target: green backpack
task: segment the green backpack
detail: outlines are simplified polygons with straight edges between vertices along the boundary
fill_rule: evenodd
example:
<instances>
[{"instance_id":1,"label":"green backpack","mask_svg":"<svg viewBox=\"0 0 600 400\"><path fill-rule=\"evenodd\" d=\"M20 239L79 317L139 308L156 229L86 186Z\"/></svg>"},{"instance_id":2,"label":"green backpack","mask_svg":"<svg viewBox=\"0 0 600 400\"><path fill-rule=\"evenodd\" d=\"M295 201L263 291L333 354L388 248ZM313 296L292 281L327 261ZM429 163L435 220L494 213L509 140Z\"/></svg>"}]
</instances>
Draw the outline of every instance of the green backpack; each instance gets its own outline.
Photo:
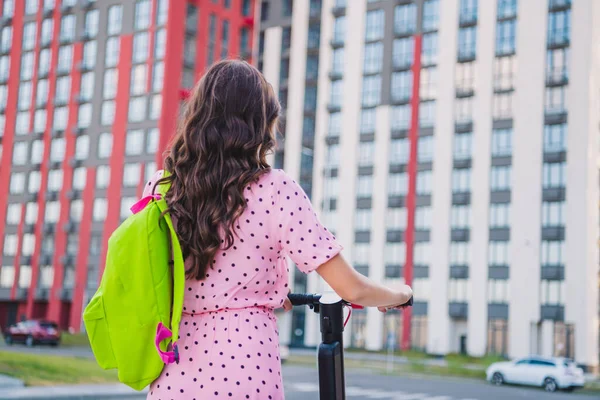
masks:
<instances>
[{"instance_id":1,"label":"green backpack","mask_svg":"<svg viewBox=\"0 0 600 400\"><path fill-rule=\"evenodd\" d=\"M181 250L167 207L164 195L170 185L159 185L157 194L145 197L132 207L134 214L126 219L109 237L106 264L99 288L84 311L83 318L91 346L98 364L105 369L118 369L118 377L121 382L137 390L142 390L159 376L165 363L179 362L177 341L184 299L185 269ZM169 264L172 252L173 267Z\"/></svg>"}]
</instances>

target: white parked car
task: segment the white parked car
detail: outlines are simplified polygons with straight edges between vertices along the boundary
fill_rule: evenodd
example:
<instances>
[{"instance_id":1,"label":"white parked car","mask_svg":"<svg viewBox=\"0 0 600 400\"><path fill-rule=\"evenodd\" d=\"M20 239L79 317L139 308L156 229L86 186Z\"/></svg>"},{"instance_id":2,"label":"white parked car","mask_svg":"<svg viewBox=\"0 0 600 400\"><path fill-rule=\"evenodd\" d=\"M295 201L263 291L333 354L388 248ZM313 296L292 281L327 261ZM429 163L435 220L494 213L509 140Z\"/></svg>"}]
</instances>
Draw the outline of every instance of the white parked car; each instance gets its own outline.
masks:
<instances>
[{"instance_id":1,"label":"white parked car","mask_svg":"<svg viewBox=\"0 0 600 400\"><path fill-rule=\"evenodd\" d=\"M496 385L501 385L504 383L525 385L543 387L546 391L553 392L559 390L571 391L584 386L584 379L583 370L577 367L575 363L571 360L563 358L545 358L536 356L527 358L519 359L509 362L498 362L490 365L486 371L487 380Z\"/></svg>"}]
</instances>

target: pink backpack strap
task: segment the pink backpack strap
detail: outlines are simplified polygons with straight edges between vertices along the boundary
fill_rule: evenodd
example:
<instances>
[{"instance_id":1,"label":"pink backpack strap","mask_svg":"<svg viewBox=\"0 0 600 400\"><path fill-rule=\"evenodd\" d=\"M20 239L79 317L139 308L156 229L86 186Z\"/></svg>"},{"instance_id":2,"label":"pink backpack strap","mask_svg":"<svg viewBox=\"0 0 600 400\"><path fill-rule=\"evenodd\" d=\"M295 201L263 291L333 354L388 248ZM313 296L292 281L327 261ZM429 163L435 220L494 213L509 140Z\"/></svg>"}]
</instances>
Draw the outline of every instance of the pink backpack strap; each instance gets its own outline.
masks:
<instances>
[{"instance_id":1,"label":"pink backpack strap","mask_svg":"<svg viewBox=\"0 0 600 400\"><path fill-rule=\"evenodd\" d=\"M134 215L141 211L153 200L160 200L162 195L158 194L152 194L154 195L149 195L144 197L135 203L130 209Z\"/></svg>"},{"instance_id":2,"label":"pink backpack strap","mask_svg":"<svg viewBox=\"0 0 600 400\"><path fill-rule=\"evenodd\" d=\"M171 364L175 362L178 363L179 361L179 354L177 345L175 340L173 343L173 351L167 352L161 350L160 345L161 342L166 339L172 337L172 332L160 322L157 327L157 331L155 339L155 345L158 353L162 360L166 364Z\"/></svg>"}]
</instances>

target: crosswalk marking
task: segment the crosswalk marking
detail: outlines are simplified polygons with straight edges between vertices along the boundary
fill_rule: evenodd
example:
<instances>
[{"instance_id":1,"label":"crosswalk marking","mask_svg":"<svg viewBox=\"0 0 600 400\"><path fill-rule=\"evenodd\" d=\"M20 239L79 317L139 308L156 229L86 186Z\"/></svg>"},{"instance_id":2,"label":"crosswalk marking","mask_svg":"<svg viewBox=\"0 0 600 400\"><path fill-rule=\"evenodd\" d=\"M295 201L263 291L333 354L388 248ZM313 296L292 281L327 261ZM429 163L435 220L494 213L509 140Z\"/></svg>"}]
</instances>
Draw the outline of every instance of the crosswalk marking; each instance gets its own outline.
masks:
<instances>
[{"instance_id":1,"label":"crosswalk marking","mask_svg":"<svg viewBox=\"0 0 600 400\"><path fill-rule=\"evenodd\" d=\"M350 386L346 388L346 396L349 398L356 397L360 397L368 399L404 400L478 400L473 398L468 398L456 399L450 396L441 395L437 396L426 393L408 393L401 391L386 391L375 389L362 388L354 386ZM285 386L289 389L298 392L318 392L319 388L318 384L306 382L302 383L295 383Z\"/></svg>"}]
</instances>

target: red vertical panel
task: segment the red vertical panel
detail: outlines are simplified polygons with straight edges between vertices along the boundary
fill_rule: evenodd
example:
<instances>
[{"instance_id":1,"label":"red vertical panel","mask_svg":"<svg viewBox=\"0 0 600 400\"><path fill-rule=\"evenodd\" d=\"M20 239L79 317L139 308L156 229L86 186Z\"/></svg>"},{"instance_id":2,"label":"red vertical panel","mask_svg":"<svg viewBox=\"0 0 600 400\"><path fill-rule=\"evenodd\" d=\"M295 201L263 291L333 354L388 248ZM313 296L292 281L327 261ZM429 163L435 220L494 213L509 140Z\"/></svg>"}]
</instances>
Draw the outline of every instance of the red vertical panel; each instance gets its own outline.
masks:
<instances>
[{"instance_id":1,"label":"red vertical panel","mask_svg":"<svg viewBox=\"0 0 600 400\"><path fill-rule=\"evenodd\" d=\"M211 4L210 0L205 0L202 2L198 1L198 17L197 34L196 38L197 42L196 58L195 65L196 81L200 78L207 67L207 62L209 38L209 29L210 21L209 16L214 5Z\"/></svg>"},{"instance_id":2,"label":"red vertical panel","mask_svg":"<svg viewBox=\"0 0 600 400\"><path fill-rule=\"evenodd\" d=\"M155 37L156 27L157 3L157 0L152 0L151 9L151 16L150 25L148 29L149 37L148 57L147 62L147 82L146 91L149 92L151 91L152 77L152 72L151 74L154 58Z\"/></svg>"},{"instance_id":3,"label":"red vertical panel","mask_svg":"<svg viewBox=\"0 0 600 400\"><path fill-rule=\"evenodd\" d=\"M16 1L15 4L13 22L13 34L10 55L10 70L8 82L8 92L7 103L5 113L5 123L4 136L2 140L3 152L2 158L0 161L0 193L9 193L9 185L11 173L13 148L15 131L15 124L17 112L17 101L20 78L21 49L23 28L24 1ZM3 248L8 196L0 196L0 249Z\"/></svg>"},{"instance_id":4,"label":"red vertical panel","mask_svg":"<svg viewBox=\"0 0 600 400\"><path fill-rule=\"evenodd\" d=\"M68 234L63 228L69 220L70 210L70 201L67 194L72 188L73 168L70 164L75 152L76 138L71 131L77 126L78 112L78 105L76 98L80 90L81 78L81 72L77 66L81 62L83 54L83 44L79 42L73 45L73 54L71 74L71 88L68 109L69 107L67 126L64 133L65 143L65 155L62 166L63 174L63 183L59 198L60 206L60 217L55 232L54 275L52 287L50 291L48 313L48 318L54 321L58 321L66 317L61 315L61 291L63 287L64 275L64 265L61 258L66 255Z\"/></svg>"},{"instance_id":5,"label":"red vertical panel","mask_svg":"<svg viewBox=\"0 0 600 400\"><path fill-rule=\"evenodd\" d=\"M162 93L162 108L159 123L159 144L156 159L157 168L161 168L163 164L163 154L167 147L169 141L176 131L177 119L179 112L179 93L182 70L182 56L184 40L185 24L181 22L185 20L186 6L187 2L178 0L170 0L169 5L168 17L166 24L166 49L164 61L164 79Z\"/></svg>"},{"instance_id":6,"label":"red vertical panel","mask_svg":"<svg viewBox=\"0 0 600 400\"><path fill-rule=\"evenodd\" d=\"M86 184L82 194L83 206L83 217L80 226L79 233L80 243L75 264L75 284L73 294L72 306L70 311L69 326L78 331L81 324L81 317L83 310L83 299L87 284L87 275L89 251L91 236L92 220L96 173L96 169L92 167L87 169Z\"/></svg>"},{"instance_id":7,"label":"red vertical panel","mask_svg":"<svg viewBox=\"0 0 600 400\"><path fill-rule=\"evenodd\" d=\"M406 201L407 221L405 233L405 237L406 257L404 267L404 276L406 285L412 285L413 276L414 246L414 237L416 202L417 149L419 133L419 105L420 103L419 94L421 63L421 58L422 36L417 34L414 38L414 60L412 68L413 80L411 103L411 123L409 135L410 145L410 151L408 169L408 191ZM406 307L403 312L402 337L402 349L407 350L410 348L411 340L410 336L411 332L411 323L412 311L410 307Z\"/></svg>"},{"instance_id":8,"label":"red vertical panel","mask_svg":"<svg viewBox=\"0 0 600 400\"><path fill-rule=\"evenodd\" d=\"M25 210L26 208L24 204L22 204L21 209L21 216L20 221L18 226L17 237L17 247L13 265L14 267L14 278L13 285L11 289L11 299L15 300L19 281L20 269L20 260L22 251L23 235L24 228Z\"/></svg>"},{"instance_id":9,"label":"red vertical panel","mask_svg":"<svg viewBox=\"0 0 600 400\"><path fill-rule=\"evenodd\" d=\"M26 309L26 314L28 318L32 318L34 313L35 291L38 282L39 274L39 261L42 245L43 229L45 209L45 199L49 169L48 162L50 154L51 136L50 134L53 122L54 111L53 94L55 93L56 79L56 68L58 60L58 39L61 15L60 8L60 0L58 0L53 13L53 34L51 46L51 63L48 80L48 88L49 97L48 106L46 107L47 113L46 125L44 135L44 147L43 160L40 171L41 178L40 189L38 197L38 215L35 228L35 244L34 253L32 259L32 284L28 294Z\"/></svg>"},{"instance_id":10,"label":"red vertical panel","mask_svg":"<svg viewBox=\"0 0 600 400\"><path fill-rule=\"evenodd\" d=\"M43 17L43 0L39 0L36 22L36 34L34 50L34 69L32 79L32 86L30 114L30 124L29 129L30 133L33 129L34 123L34 117L36 105L35 104L37 88L38 71L39 57L41 34L41 29Z\"/></svg>"},{"instance_id":11,"label":"red vertical panel","mask_svg":"<svg viewBox=\"0 0 600 400\"><path fill-rule=\"evenodd\" d=\"M108 239L112 233L117 227L120 221L121 192L123 176L123 172L125 153L125 146L128 118L129 95L132 59L133 36L130 34L121 36L120 45L120 56L118 66L118 82L115 107L116 111L113 126L113 144L112 151L109 163L110 167L110 186L108 190L107 204L107 213L104 226L103 247L102 257L99 271L101 276L105 265Z\"/></svg>"}]
</instances>

